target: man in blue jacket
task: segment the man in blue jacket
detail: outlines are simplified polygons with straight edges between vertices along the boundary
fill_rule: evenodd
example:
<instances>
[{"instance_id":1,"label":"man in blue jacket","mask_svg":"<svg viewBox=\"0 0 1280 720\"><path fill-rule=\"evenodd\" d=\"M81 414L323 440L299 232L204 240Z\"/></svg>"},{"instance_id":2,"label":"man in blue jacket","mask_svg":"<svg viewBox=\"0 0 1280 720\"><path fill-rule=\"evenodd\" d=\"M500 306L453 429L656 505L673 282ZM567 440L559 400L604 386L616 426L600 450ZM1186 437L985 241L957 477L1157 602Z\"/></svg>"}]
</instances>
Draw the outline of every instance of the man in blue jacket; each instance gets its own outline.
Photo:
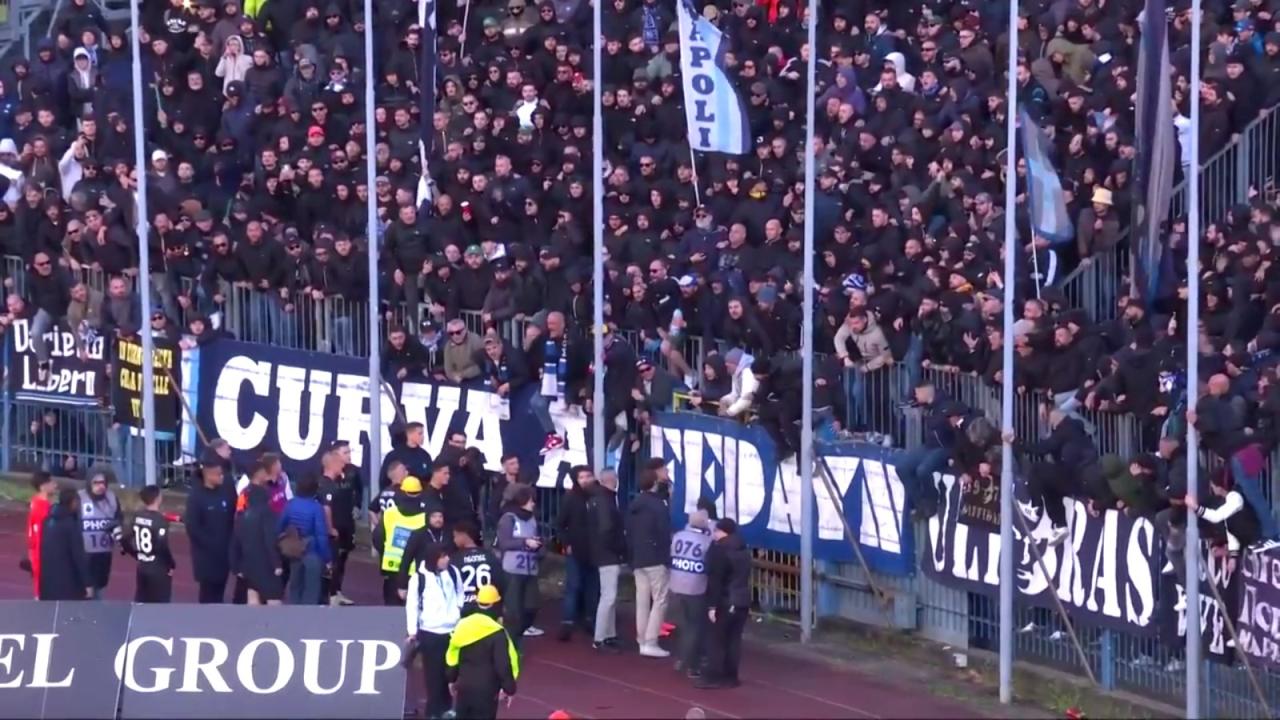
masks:
<instances>
[{"instance_id":1,"label":"man in blue jacket","mask_svg":"<svg viewBox=\"0 0 1280 720\"><path fill-rule=\"evenodd\" d=\"M301 554L289 558L291 562L288 592L288 603L314 605L320 604L323 575L331 565L332 557L327 524L323 507L317 499L318 481L314 476L308 476L298 481L295 497L287 503L279 521L279 531L281 535L296 533L302 544Z\"/></svg>"},{"instance_id":2,"label":"man in blue jacket","mask_svg":"<svg viewBox=\"0 0 1280 720\"><path fill-rule=\"evenodd\" d=\"M913 505L912 515L917 519L927 519L937 513L939 497L934 474L945 470L955 442L955 435L947 415L949 402L938 393L930 380L926 379L919 382L914 390L914 400L919 412L923 435L921 445L900 455L896 464L899 477L907 495L908 503Z\"/></svg>"},{"instance_id":3,"label":"man in blue jacket","mask_svg":"<svg viewBox=\"0 0 1280 720\"><path fill-rule=\"evenodd\" d=\"M236 499L233 485L224 482L222 461L213 450L208 450L202 460L199 484L189 492L184 518L184 522L190 542L194 577L199 586L199 602L203 604L222 604L230 568L230 547L235 513Z\"/></svg>"}]
</instances>

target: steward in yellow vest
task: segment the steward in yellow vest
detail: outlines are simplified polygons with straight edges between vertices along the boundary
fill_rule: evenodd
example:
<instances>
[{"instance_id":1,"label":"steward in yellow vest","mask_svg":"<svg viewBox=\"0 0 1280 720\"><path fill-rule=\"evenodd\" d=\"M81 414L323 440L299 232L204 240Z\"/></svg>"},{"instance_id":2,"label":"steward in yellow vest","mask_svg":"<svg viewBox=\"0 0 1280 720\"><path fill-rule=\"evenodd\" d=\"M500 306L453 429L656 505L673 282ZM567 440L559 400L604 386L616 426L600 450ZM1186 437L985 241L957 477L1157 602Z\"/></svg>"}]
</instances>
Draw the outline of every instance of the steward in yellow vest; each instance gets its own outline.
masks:
<instances>
[{"instance_id":1,"label":"steward in yellow vest","mask_svg":"<svg viewBox=\"0 0 1280 720\"><path fill-rule=\"evenodd\" d=\"M455 627L445 656L446 674L455 693L455 717L488 720L496 718L500 700L506 699L508 705L516 692L516 684L519 674L519 656L507 631L495 618L500 615L496 606L502 600L495 586L485 585L478 589L476 600L478 610L462 618Z\"/></svg>"},{"instance_id":2,"label":"steward in yellow vest","mask_svg":"<svg viewBox=\"0 0 1280 720\"><path fill-rule=\"evenodd\" d=\"M415 531L425 526L427 518L422 505L422 486L419 478L407 476L394 496L394 504L382 514L378 524L374 529L372 539L373 547L379 550L381 557L380 567L383 577L383 600L386 605L404 605L404 599L397 587L397 574L404 559L405 551L410 535Z\"/></svg>"}]
</instances>

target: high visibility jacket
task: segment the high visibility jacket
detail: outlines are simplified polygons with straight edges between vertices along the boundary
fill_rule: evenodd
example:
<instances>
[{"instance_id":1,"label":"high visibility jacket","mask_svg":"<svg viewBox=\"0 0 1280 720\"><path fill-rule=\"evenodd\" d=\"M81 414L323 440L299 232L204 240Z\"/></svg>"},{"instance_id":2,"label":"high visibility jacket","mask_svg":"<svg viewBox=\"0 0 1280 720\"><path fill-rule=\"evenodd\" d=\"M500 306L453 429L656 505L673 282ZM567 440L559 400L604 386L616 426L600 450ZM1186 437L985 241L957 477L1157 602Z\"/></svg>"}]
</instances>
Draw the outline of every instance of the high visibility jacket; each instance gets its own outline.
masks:
<instances>
[{"instance_id":1,"label":"high visibility jacket","mask_svg":"<svg viewBox=\"0 0 1280 720\"><path fill-rule=\"evenodd\" d=\"M454 628L445 657L446 675L449 680L458 684L460 693L474 692L492 697L500 690L514 696L520 671L519 656L506 630L494 619L483 612L475 612L461 619Z\"/></svg>"},{"instance_id":2,"label":"high visibility jacket","mask_svg":"<svg viewBox=\"0 0 1280 720\"><path fill-rule=\"evenodd\" d=\"M426 522L426 514L403 515L398 507L393 506L383 513L382 521L384 530L384 544L382 552L381 571L389 573L397 573L402 562L406 545L412 532L425 526Z\"/></svg>"}]
</instances>

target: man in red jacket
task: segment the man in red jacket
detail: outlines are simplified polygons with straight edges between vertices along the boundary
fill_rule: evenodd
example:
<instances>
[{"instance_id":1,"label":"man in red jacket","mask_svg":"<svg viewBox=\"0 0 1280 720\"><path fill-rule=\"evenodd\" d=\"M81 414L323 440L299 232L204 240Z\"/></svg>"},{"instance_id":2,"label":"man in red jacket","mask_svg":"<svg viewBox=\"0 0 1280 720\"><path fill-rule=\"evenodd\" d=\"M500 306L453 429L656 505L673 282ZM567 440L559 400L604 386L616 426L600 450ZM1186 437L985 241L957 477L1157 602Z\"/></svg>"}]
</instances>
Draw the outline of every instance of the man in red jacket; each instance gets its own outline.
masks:
<instances>
[{"instance_id":1,"label":"man in red jacket","mask_svg":"<svg viewBox=\"0 0 1280 720\"><path fill-rule=\"evenodd\" d=\"M57 484L48 472L33 473L31 481L35 493L31 499L27 523L27 540L28 560L33 578L33 597L39 599L41 533L43 524L51 509L51 500L57 489Z\"/></svg>"}]
</instances>

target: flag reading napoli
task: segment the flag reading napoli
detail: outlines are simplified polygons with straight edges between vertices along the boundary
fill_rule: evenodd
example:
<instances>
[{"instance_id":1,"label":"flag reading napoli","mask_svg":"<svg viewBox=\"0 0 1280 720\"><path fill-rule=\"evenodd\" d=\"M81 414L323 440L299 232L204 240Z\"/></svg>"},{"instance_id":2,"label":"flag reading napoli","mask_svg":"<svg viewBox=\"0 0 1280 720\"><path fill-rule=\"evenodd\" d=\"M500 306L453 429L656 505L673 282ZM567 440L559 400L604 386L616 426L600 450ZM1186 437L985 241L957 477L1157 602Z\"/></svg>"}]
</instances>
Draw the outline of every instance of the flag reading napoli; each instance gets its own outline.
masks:
<instances>
[{"instance_id":1,"label":"flag reading napoli","mask_svg":"<svg viewBox=\"0 0 1280 720\"><path fill-rule=\"evenodd\" d=\"M749 151L749 125L744 106L723 68L723 54L725 50L721 31L695 11L691 3L681 0L677 5L681 50L681 66L689 140L694 151L744 154Z\"/></svg>"}]
</instances>

